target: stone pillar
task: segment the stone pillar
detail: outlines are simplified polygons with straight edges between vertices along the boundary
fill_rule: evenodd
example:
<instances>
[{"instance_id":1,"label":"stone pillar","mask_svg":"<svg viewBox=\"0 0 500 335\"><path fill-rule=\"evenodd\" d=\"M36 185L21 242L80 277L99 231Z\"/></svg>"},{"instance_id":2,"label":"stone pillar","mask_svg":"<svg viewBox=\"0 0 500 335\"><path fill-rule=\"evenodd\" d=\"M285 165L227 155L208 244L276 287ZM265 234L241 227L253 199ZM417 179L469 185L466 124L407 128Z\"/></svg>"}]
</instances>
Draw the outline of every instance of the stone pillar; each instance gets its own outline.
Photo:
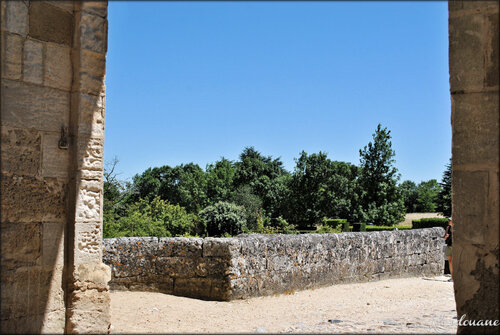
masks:
<instances>
[{"instance_id":1,"label":"stone pillar","mask_svg":"<svg viewBox=\"0 0 500 335\"><path fill-rule=\"evenodd\" d=\"M74 2L74 38L72 51L73 79L71 94L70 134L72 135L70 161L72 174L69 184L70 209L68 219L68 236L67 240L68 260L68 285L66 327L66 333L105 333L109 331L110 324L108 282L110 278L110 268L102 263L102 222L104 127L105 93L104 82L107 45L107 2Z\"/></svg>"},{"instance_id":2,"label":"stone pillar","mask_svg":"<svg viewBox=\"0 0 500 335\"><path fill-rule=\"evenodd\" d=\"M102 220L102 174L104 121L104 81L107 34L107 2L39 1L1 1L1 235L1 301L0 320L2 333L41 333L85 332L106 333L110 322L108 289L109 269L101 262Z\"/></svg>"},{"instance_id":3,"label":"stone pillar","mask_svg":"<svg viewBox=\"0 0 500 335\"><path fill-rule=\"evenodd\" d=\"M452 181L454 236L453 247L453 273L458 319L465 315L465 320L499 320L499 64L499 1L449 1L449 45L450 85L452 108ZM474 332L499 333L499 327L472 327L458 326L458 333Z\"/></svg>"}]
</instances>

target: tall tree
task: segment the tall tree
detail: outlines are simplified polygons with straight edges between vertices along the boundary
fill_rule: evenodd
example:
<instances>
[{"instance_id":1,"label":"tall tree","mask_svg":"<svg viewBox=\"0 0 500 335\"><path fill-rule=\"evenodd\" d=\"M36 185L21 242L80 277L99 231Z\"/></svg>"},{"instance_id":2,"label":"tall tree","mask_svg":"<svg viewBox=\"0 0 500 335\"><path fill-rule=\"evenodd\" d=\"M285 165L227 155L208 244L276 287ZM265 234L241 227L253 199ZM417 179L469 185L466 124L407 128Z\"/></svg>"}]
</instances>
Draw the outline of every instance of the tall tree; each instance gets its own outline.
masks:
<instances>
[{"instance_id":1,"label":"tall tree","mask_svg":"<svg viewBox=\"0 0 500 335\"><path fill-rule=\"evenodd\" d=\"M422 181L417 187L416 191L417 195L416 204L416 208L415 212L435 212L437 207L436 203L438 195L441 189L439 184L436 179L432 179L427 181Z\"/></svg>"},{"instance_id":2,"label":"tall tree","mask_svg":"<svg viewBox=\"0 0 500 335\"><path fill-rule=\"evenodd\" d=\"M437 210L445 216L450 217L452 214L452 190L451 185L452 177L452 173L451 158L450 161L446 166L440 185L441 189L437 197Z\"/></svg>"},{"instance_id":3,"label":"tall tree","mask_svg":"<svg viewBox=\"0 0 500 335\"><path fill-rule=\"evenodd\" d=\"M414 181L406 180L399 185L399 189L402 197L403 197L405 207L407 212L409 213L416 212L416 205L418 196L417 191L417 186Z\"/></svg>"},{"instance_id":4,"label":"tall tree","mask_svg":"<svg viewBox=\"0 0 500 335\"><path fill-rule=\"evenodd\" d=\"M378 124L377 128L373 136L373 142L369 142L360 153L360 163L361 171L359 181L361 189L361 199L362 209L367 220L377 225L394 225L401 221L404 217L405 210L403 198L400 193L397 184L399 177L397 170L394 165L395 161L394 159L395 153L392 146L390 131Z\"/></svg>"},{"instance_id":5,"label":"tall tree","mask_svg":"<svg viewBox=\"0 0 500 335\"><path fill-rule=\"evenodd\" d=\"M304 150L296 161L296 166L290 181L290 205L291 209L285 216L286 220L300 228L311 228L320 222L324 217L337 218L345 218L355 222L359 219L356 217L358 200L357 195L357 176L358 168L351 164L343 162L339 162L328 159L326 154L321 152L309 155Z\"/></svg>"}]
</instances>

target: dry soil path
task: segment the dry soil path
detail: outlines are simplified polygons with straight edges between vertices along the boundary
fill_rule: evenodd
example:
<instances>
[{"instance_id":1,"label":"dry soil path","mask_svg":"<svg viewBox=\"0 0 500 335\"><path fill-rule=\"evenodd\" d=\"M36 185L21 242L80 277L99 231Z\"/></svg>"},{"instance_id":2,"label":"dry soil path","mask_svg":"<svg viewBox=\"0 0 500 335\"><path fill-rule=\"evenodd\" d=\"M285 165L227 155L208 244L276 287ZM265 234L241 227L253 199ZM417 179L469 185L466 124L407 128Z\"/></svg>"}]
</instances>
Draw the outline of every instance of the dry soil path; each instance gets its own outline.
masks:
<instances>
[{"instance_id":1,"label":"dry soil path","mask_svg":"<svg viewBox=\"0 0 500 335\"><path fill-rule=\"evenodd\" d=\"M225 302L205 301L157 293L141 292L111 292L112 333L293 333L456 333L456 312L453 291L453 283L447 281L449 277L442 276L430 278L416 278L394 279L365 283L336 285L318 289L302 291L291 294Z\"/></svg>"}]
</instances>

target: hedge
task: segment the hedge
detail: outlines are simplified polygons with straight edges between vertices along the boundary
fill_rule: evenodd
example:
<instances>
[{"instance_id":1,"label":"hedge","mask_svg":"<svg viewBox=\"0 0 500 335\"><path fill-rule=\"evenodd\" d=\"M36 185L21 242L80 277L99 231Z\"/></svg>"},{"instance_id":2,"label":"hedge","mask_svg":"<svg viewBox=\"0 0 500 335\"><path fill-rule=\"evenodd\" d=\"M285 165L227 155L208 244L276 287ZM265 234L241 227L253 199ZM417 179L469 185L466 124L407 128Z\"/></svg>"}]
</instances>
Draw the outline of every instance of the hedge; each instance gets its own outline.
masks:
<instances>
[{"instance_id":1,"label":"hedge","mask_svg":"<svg viewBox=\"0 0 500 335\"><path fill-rule=\"evenodd\" d=\"M366 226L366 230L367 232L372 231L384 231L391 230L391 231L396 229L401 230L405 230L412 229L412 227L406 226Z\"/></svg>"},{"instance_id":2,"label":"hedge","mask_svg":"<svg viewBox=\"0 0 500 335\"><path fill-rule=\"evenodd\" d=\"M412 220L412 228L415 229L429 228L436 227L443 227L445 230L448 224L448 219L446 218L421 218L423 219L418 219Z\"/></svg>"}]
</instances>

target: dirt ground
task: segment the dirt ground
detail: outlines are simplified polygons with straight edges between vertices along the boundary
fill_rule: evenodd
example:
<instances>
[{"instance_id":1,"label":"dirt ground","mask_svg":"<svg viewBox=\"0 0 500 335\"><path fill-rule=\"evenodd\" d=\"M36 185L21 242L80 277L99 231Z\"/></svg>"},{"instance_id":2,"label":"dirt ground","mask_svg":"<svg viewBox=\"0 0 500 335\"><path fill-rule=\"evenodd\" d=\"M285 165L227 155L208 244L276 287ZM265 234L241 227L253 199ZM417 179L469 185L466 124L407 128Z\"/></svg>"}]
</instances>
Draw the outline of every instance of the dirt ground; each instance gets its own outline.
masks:
<instances>
[{"instance_id":1,"label":"dirt ground","mask_svg":"<svg viewBox=\"0 0 500 335\"><path fill-rule=\"evenodd\" d=\"M336 285L317 289L297 292L290 294L223 302L205 301L157 293L143 292L111 292L111 301L112 333L317 333L455 333L457 320L452 282L448 282L448 275L429 278L415 278L393 279L365 283Z\"/></svg>"}]
</instances>

